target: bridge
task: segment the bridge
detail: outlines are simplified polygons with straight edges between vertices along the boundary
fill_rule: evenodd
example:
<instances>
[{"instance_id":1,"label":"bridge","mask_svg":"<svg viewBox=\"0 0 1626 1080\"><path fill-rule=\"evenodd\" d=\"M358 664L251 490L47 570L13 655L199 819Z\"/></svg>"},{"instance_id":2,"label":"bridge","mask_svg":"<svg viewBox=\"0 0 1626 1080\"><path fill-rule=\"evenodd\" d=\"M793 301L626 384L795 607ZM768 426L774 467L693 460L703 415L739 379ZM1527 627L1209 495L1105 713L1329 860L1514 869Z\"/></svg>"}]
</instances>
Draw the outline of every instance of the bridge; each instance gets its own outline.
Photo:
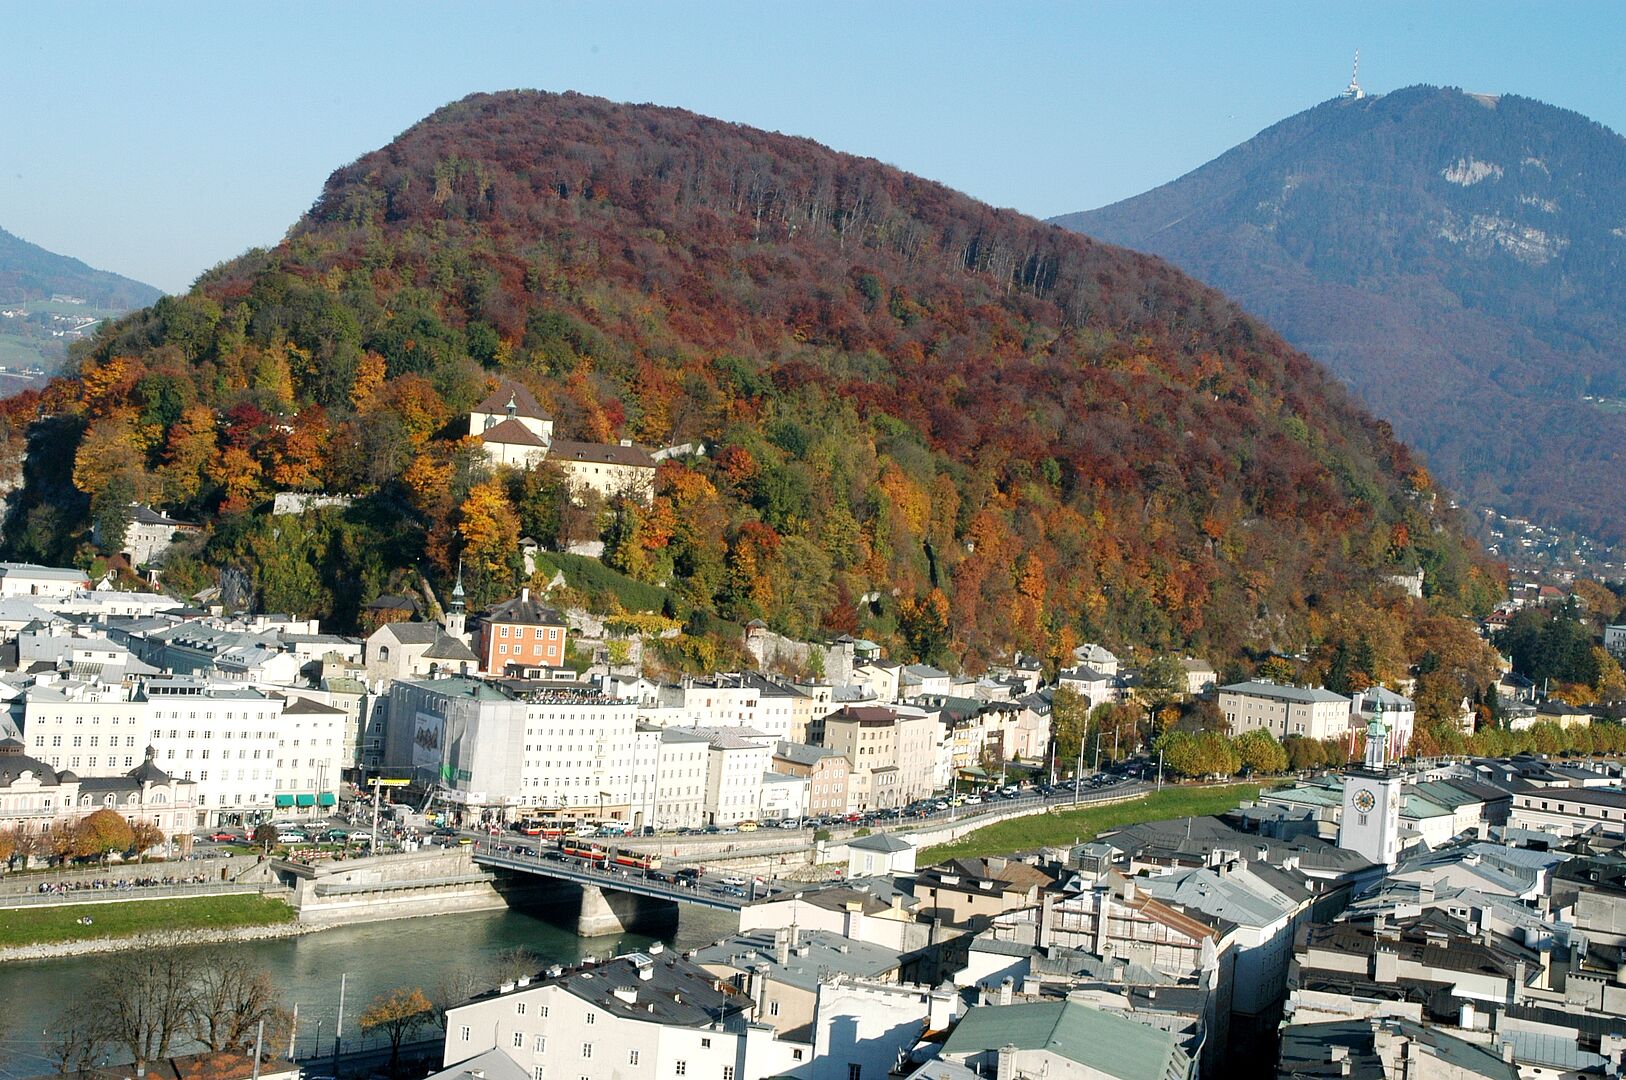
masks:
<instances>
[{"instance_id":1,"label":"bridge","mask_svg":"<svg viewBox=\"0 0 1626 1080\"><path fill-rule=\"evenodd\" d=\"M749 902L784 891L781 886L747 877L740 886L705 875L687 879L672 879L670 874L651 873L638 868L602 867L583 860L544 856L550 849L480 840L472 846L471 859L484 869L548 878L580 887L583 901L576 931L582 936L618 933L654 922L675 922L678 904L687 904L732 912L739 912Z\"/></svg>"}]
</instances>

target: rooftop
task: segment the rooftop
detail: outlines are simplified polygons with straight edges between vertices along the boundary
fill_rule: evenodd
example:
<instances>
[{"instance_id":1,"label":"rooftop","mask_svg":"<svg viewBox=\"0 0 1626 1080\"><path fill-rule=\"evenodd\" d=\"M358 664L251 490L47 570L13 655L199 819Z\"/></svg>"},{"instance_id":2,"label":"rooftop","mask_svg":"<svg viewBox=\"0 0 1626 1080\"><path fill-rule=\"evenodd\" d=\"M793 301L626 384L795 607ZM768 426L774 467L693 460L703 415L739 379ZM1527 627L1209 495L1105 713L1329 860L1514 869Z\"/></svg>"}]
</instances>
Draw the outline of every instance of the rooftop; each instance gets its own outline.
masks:
<instances>
[{"instance_id":1,"label":"rooftop","mask_svg":"<svg viewBox=\"0 0 1626 1080\"><path fill-rule=\"evenodd\" d=\"M1321 687L1302 687L1278 684L1262 681L1246 681L1219 687L1219 693L1230 693L1295 703L1322 703L1339 702L1347 705L1350 699Z\"/></svg>"},{"instance_id":2,"label":"rooftop","mask_svg":"<svg viewBox=\"0 0 1626 1080\"><path fill-rule=\"evenodd\" d=\"M1010 1044L1018 1049L1047 1051L1121 1080L1157 1080L1185 1074L1187 1059L1175 1035L1080 1003L1067 1001L972 1008L956 1025L943 1048L943 1056L980 1055Z\"/></svg>"},{"instance_id":3,"label":"rooftop","mask_svg":"<svg viewBox=\"0 0 1626 1080\"><path fill-rule=\"evenodd\" d=\"M642 446L577 442L569 440L555 439L549 454L551 460L569 460L655 469L656 462L647 449Z\"/></svg>"},{"instance_id":4,"label":"rooftop","mask_svg":"<svg viewBox=\"0 0 1626 1080\"><path fill-rule=\"evenodd\" d=\"M470 411L493 415L506 415L512 405L514 415L544 420L551 419L541 407L532 393L524 386L511 380L500 380L495 390Z\"/></svg>"},{"instance_id":5,"label":"rooftop","mask_svg":"<svg viewBox=\"0 0 1626 1080\"><path fill-rule=\"evenodd\" d=\"M694 952L693 959L696 964L745 970L766 967L773 981L813 991L817 986L821 975L844 974L860 978L879 978L895 970L900 964L900 953L873 943L852 940L828 931L799 931L787 945L789 955L785 964L777 963L775 931L763 930L733 936Z\"/></svg>"}]
</instances>

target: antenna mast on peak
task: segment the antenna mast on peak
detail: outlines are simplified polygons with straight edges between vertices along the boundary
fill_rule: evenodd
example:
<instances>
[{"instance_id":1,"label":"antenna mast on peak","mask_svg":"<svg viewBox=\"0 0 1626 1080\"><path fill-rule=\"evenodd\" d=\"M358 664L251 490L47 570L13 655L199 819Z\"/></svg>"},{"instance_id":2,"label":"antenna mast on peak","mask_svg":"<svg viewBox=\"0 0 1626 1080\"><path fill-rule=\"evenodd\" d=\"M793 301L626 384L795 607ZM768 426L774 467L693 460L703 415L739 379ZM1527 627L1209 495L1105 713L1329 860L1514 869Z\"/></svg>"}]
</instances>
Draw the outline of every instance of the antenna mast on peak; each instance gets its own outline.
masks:
<instances>
[{"instance_id":1,"label":"antenna mast on peak","mask_svg":"<svg viewBox=\"0 0 1626 1080\"><path fill-rule=\"evenodd\" d=\"M1360 86L1358 82L1359 52L1358 48L1355 52L1351 78L1348 85L1341 95L1343 99L1360 100L1366 96L1365 92Z\"/></svg>"}]
</instances>

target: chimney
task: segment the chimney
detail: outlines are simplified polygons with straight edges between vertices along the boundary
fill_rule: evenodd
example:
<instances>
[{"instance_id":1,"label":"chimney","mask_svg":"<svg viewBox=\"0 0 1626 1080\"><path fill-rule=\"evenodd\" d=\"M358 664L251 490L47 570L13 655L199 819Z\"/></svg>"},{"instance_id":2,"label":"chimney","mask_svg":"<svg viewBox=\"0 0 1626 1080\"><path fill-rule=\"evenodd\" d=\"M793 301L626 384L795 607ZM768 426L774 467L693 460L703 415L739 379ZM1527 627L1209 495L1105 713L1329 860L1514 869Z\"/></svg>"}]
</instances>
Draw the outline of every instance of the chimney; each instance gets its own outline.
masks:
<instances>
[{"instance_id":1,"label":"chimney","mask_svg":"<svg viewBox=\"0 0 1626 1080\"><path fill-rule=\"evenodd\" d=\"M1512 1064L1514 1061L1514 1044L1510 1041L1506 1041L1502 1043L1500 1048L1502 1060L1506 1063Z\"/></svg>"},{"instance_id":2,"label":"chimney","mask_svg":"<svg viewBox=\"0 0 1626 1080\"><path fill-rule=\"evenodd\" d=\"M1016 1065L1015 1061L1017 1050L1013 1044L1005 1044L999 1048L997 1053L996 1080L1016 1080Z\"/></svg>"},{"instance_id":3,"label":"chimney","mask_svg":"<svg viewBox=\"0 0 1626 1080\"><path fill-rule=\"evenodd\" d=\"M1014 988L1014 981L1012 977L1007 976L1001 980L998 996L998 1004L1002 1006L1012 1005Z\"/></svg>"},{"instance_id":4,"label":"chimney","mask_svg":"<svg viewBox=\"0 0 1626 1080\"><path fill-rule=\"evenodd\" d=\"M1384 943L1378 943L1373 954L1373 977L1374 981L1385 983L1393 983L1397 981L1398 975L1398 956L1394 948Z\"/></svg>"},{"instance_id":5,"label":"chimney","mask_svg":"<svg viewBox=\"0 0 1626 1080\"><path fill-rule=\"evenodd\" d=\"M781 928L775 931L775 962L781 966L787 966L791 953L790 935L788 930Z\"/></svg>"},{"instance_id":6,"label":"chimney","mask_svg":"<svg viewBox=\"0 0 1626 1080\"><path fill-rule=\"evenodd\" d=\"M521 602L528 602L529 596L529 591L528 587L522 587L520 598Z\"/></svg>"}]
</instances>

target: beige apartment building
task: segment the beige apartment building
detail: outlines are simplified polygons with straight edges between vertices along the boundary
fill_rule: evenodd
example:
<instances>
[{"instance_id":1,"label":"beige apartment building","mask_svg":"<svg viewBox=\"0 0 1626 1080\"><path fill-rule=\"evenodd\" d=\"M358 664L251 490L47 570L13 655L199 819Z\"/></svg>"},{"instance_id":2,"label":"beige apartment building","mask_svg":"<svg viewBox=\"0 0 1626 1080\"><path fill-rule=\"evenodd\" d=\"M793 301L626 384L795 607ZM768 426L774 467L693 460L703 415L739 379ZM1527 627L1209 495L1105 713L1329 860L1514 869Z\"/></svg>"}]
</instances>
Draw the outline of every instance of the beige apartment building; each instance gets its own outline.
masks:
<instances>
[{"instance_id":1,"label":"beige apartment building","mask_svg":"<svg viewBox=\"0 0 1626 1080\"><path fill-rule=\"evenodd\" d=\"M848 780L848 811L901 807L933 793L937 727L936 718L922 710L908 707L848 707L830 715L824 722L824 746L845 757L852 767Z\"/></svg>"},{"instance_id":2,"label":"beige apartment building","mask_svg":"<svg viewBox=\"0 0 1626 1080\"><path fill-rule=\"evenodd\" d=\"M1228 724L1232 736L1256 729L1264 729L1280 740L1292 735L1321 740L1346 734L1350 726L1351 708L1349 699L1320 687L1297 687L1261 681L1250 681L1219 687L1218 705Z\"/></svg>"}]
</instances>

